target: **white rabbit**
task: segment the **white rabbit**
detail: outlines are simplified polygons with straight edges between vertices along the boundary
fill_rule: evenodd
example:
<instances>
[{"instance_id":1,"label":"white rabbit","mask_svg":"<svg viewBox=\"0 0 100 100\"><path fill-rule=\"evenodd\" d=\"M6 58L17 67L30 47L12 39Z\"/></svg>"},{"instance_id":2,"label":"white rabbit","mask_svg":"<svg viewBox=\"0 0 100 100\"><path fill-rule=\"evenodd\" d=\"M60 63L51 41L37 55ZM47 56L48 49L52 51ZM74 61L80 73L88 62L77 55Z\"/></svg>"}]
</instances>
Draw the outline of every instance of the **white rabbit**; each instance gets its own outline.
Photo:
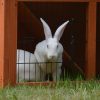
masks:
<instances>
[{"instance_id":1,"label":"white rabbit","mask_svg":"<svg viewBox=\"0 0 100 100\"><path fill-rule=\"evenodd\" d=\"M44 75L49 74L51 73L54 81L58 80L60 79L61 71L62 59L63 47L61 43L59 43L59 41L63 33L66 26L69 22L70 21L67 21L64 23L59 27L58 28L55 33L53 37L50 29L50 28L46 22L41 18L40 19L43 25L45 36L45 40L41 42L36 45L36 50L35 48L34 54L38 62L44 62L44 63L41 64L41 63L39 65L41 69L41 70L44 74L42 75L46 76ZM43 80L45 80L45 77L43 77L42 81ZM48 63L47 63L46 62L50 62ZM49 63L51 62L53 63ZM59 63L56 63L57 62Z\"/></svg>"},{"instance_id":2,"label":"white rabbit","mask_svg":"<svg viewBox=\"0 0 100 100\"><path fill-rule=\"evenodd\" d=\"M45 36L45 40L44 40L41 42L37 44L35 49L34 54L31 53L27 51L21 50L17 50L17 63L27 63L25 64L17 64L17 80L21 81L22 80L29 80L29 76L30 78L30 80L37 81L44 81L47 74L51 74L53 78L54 82L55 81L60 79L61 71L62 59L63 47L59 41L63 33L66 26L69 22L70 21L67 21L64 23L59 27L58 28L55 33L53 37L52 38L52 34L50 28L46 22L41 18L40 19L43 25ZM28 64L31 63L37 63L36 65L34 64Z\"/></svg>"},{"instance_id":3,"label":"white rabbit","mask_svg":"<svg viewBox=\"0 0 100 100\"><path fill-rule=\"evenodd\" d=\"M18 49L17 52L17 70L16 68L17 72L17 82L30 81L40 81L41 78L40 73L40 68L39 68L37 63L35 62L37 62L35 57L34 54L30 53L30 52ZM34 64L35 63L37 64Z\"/></svg>"}]
</instances>

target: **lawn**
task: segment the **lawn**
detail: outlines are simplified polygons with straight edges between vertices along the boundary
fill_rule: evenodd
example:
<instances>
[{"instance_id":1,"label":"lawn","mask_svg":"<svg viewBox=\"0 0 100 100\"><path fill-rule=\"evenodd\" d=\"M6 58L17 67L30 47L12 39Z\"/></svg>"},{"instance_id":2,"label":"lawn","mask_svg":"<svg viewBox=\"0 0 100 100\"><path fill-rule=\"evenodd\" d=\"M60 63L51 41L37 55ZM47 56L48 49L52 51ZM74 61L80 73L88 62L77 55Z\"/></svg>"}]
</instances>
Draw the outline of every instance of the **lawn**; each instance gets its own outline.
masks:
<instances>
[{"instance_id":1,"label":"lawn","mask_svg":"<svg viewBox=\"0 0 100 100\"><path fill-rule=\"evenodd\" d=\"M100 100L100 82L95 81L91 80L93 81L78 82L80 81L75 82L71 81L66 81L62 83L57 83L56 86L28 86L22 85L24 86L17 86L13 87L7 86L7 87L3 89L1 87L0 92L0 100Z\"/></svg>"}]
</instances>

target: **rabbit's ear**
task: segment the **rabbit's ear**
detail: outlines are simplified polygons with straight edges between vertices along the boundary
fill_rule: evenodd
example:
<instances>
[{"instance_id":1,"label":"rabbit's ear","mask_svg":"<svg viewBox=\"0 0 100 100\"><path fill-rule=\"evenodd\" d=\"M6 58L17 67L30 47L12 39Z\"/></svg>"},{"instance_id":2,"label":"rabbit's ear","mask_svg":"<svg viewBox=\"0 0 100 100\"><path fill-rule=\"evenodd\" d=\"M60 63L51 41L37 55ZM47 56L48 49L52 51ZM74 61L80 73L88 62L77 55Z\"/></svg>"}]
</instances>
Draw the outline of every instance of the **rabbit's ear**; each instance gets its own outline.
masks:
<instances>
[{"instance_id":1,"label":"rabbit's ear","mask_svg":"<svg viewBox=\"0 0 100 100\"><path fill-rule=\"evenodd\" d=\"M56 32L55 33L54 38L57 38L58 42L59 41L63 33L66 26L69 22L69 20L67 21L57 28Z\"/></svg>"},{"instance_id":2,"label":"rabbit's ear","mask_svg":"<svg viewBox=\"0 0 100 100\"><path fill-rule=\"evenodd\" d=\"M40 19L43 25L45 36L46 40L49 38L53 37L52 36L51 30L48 24L41 18Z\"/></svg>"}]
</instances>

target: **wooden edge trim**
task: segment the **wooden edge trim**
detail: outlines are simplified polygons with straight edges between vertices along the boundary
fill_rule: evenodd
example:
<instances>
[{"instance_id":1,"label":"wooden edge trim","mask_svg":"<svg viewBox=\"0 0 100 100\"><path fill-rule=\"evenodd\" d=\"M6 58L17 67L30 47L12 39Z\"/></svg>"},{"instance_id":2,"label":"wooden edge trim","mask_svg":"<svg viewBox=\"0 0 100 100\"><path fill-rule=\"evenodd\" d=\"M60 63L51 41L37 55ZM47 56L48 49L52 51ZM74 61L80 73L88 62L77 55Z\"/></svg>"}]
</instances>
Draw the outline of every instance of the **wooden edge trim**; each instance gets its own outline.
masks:
<instances>
[{"instance_id":1,"label":"wooden edge trim","mask_svg":"<svg viewBox=\"0 0 100 100\"><path fill-rule=\"evenodd\" d=\"M18 0L16 1L29 2L89 2L91 0Z\"/></svg>"}]
</instances>

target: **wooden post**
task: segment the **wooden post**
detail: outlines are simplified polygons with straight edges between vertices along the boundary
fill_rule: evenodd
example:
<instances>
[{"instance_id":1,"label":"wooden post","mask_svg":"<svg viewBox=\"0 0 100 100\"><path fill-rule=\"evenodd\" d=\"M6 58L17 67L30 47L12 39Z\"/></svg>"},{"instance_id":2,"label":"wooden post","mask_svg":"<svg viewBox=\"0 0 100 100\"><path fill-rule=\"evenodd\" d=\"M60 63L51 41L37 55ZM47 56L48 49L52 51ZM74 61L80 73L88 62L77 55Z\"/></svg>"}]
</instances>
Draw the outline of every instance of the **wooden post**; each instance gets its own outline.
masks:
<instances>
[{"instance_id":1,"label":"wooden post","mask_svg":"<svg viewBox=\"0 0 100 100\"><path fill-rule=\"evenodd\" d=\"M16 46L17 42L17 13L16 0L0 0L0 87L3 87L10 84L13 85L16 83L16 52L17 44Z\"/></svg>"},{"instance_id":2,"label":"wooden post","mask_svg":"<svg viewBox=\"0 0 100 100\"><path fill-rule=\"evenodd\" d=\"M3 2L4 1L0 0L0 86L4 85L3 84L3 73L4 59L4 9Z\"/></svg>"},{"instance_id":3,"label":"wooden post","mask_svg":"<svg viewBox=\"0 0 100 100\"><path fill-rule=\"evenodd\" d=\"M87 35L86 40L87 38L86 52L86 62L87 60L86 69L86 78L89 79L94 78L96 73L96 1L94 0L90 0L87 11Z\"/></svg>"}]
</instances>

